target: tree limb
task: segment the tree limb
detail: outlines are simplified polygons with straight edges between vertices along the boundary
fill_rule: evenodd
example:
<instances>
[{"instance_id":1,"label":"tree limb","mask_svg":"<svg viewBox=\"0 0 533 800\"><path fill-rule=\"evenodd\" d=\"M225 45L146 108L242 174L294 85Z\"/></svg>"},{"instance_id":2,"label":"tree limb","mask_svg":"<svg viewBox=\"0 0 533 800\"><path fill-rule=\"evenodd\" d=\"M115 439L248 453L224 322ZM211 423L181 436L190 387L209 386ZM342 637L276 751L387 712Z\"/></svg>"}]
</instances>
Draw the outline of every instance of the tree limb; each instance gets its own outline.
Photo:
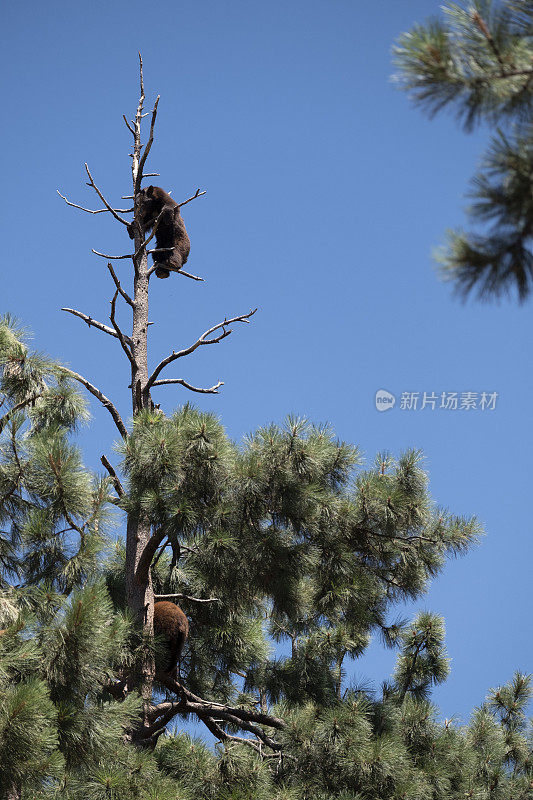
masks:
<instances>
[{"instance_id":1,"label":"tree limb","mask_svg":"<svg viewBox=\"0 0 533 800\"><path fill-rule=\"evenodd\" d=\"M172 594L165 594L161 595L155 594L153 598L157 600L170 599L183 599L192 602L203 604L203 603L222 602L222 600L216 597L212 598L199 598L193 597L180 593L176 593Z\"/></svg>"},{"instance_id":2,"label":"tree limb","mask_svg":"<svg viewBox=\"0 0 533 800\"><path fill-rule=\"evenodd\" d=\"M122 438L126 439L128 435L127 430L115 406L101 391L81 375L61 365L60 370L75 380L81 383L93 396L97 398L104 407L109 411Z\"/></svg>"},{"instance_id":3,"label":"tree limb","mask_svg":"<svg viewBox=\"0 0 533 800\"><path fill-rule=\"evenodd\" d=\"M256 740L246 738L228 734L223 728L208 715L200 716L201 721L205 724L209 731L220 741L233 741L241 744L245 744L253 749L261 755L262 755L262 751L261 744Z\"/></svg>"},{"instance_id":4,"label":"tree limb","mask_svg":"<svg viewBox=\"0 0 533 800\"><path fill-rule=\"evenodd\" d=\"M105 206L108 211L120 222L126 226L128 226L128 221L123 219L109 204L104 197L94 182L87 163L85 163L85 168L90 180L90 184L94 189Z\"/></svg>"},{"instance_id":5,"label":"tree limb","mask_svg":"<svg viewBox=\"0 0 533 800\"><path fill-rule=\"evenodd\" d=\"M144 149L139 165L139 171L142 176L143 169L152 146L154 137L154 129L157 115L157 111L160 95L158 95L156 99L152 113L149 137L148 141Z\"/></svg>"},{"instance_id":6,"label":"tree limb","mask_svg":"<svg viewBox=\"0 0 533 800\"><path fill-rule=\"evenodd\" d=\"M248 313L229 319L224 319L224 321L213 326L202 334L193 344L186 348L177 352L173 351L169 356L160 362L150 377L146 387L148 391L157 379L159 374L167 365L180 358L193 353L199 346L217 343L231 334L232 330L226 330L226 326L236 322L249 322L249 318L257 312L257 308ZM206 337L220 329L223 331L219 336L209 339Z\"/></svg>"},{"instance_id":7,"label":"tree limb","mask_svg":"<svg viewBox=\"0 0 533 800\"><path fill-rule=\"evenodd\" d=\"M121 339L119 335L115 330L83 313L74 309L64 307L60 310L73 314L81 319L90 327L94 327L104 332L113 337ZM131 338L126 336L125 339L131 346Z\"/></svg>"},{"instance_id":8,"label":"tree limb","mask_svg":"<svg viewBox=\"0 0 533 800\"><path fill-rule=\"evenodd\" d=\"M135 134L134 130L131 125L127 119L125 114L123 114L123 118L125 123L127 127L134 136L135 136Z\"/></svg>"},{"instance_id":9,"label":"tree limb","mask_svg":"<svg viewBox=\"0 0 533 800\"><path fill-rule=\"evenodd\" d=\"M143 550L136 567L135 580L141 584L147 581L149 569L157 549L167 534L163 526L156 531L155 531Z\"/></svg>"},{"instance_id":10,"label":"tree limb","mask_svg":"<svg viewBox=\"0 0 533 800\"><path fill-rule=\"evenodd\" d=\"M110 318L115 334L119 340L123 350L127 356L132 366L136 367L137 363L132 352L132 341L130 337L126 337L116 322L115 318L116 302L119 292L118 288L111 301L111 309Z\"/></svg>"},{"instance_id":11,"label":"tree limb","mask_svg":"<svg viewBox=\"0 0 533 800\"><path fill-rule=\"evenodd\" d=\"M141 54L139 53L140 96L136 112L134 123L134 145L132 157L132 172L134 195L139 191L143 172L139 170L139 164L141 145L141 127L143 106L145 97L143 77L143 63Z\"/></svg>"},{"instance_id":12,"label":"tree limb","mask_svg":"<svg viewBox=\"0 0 533 800\"><path fill-rule=\"evenodd\" d=\"M249 722L263 725L281 730L287 727L284 720L256 711L251 711L247 709L225 705L218 703L205 700L195 695L183 685L174 680L169 676L162 676L161 680L166 686L177 694L183 694L190 705L191 703L191 710L199 710L217 716L231 716L245 722Z\"/></svg>"},{"instance_id":13,"label":"tree limb","mask_svg":"<svg viewBox=\"0 0 533 800\"><path fill-rule=\"evenodd\" d=\"M179 269L175 267L171 266L167 263L165 263L164 266L169 272L175 272L186 277L196 281L203 282L206 280L201 277L187 272L181 268ZM147 250L147 254L157 253L165 251L174 250L175 247L171 248L163 248L151 250ZM155 270L158 265L154 264L148 271L148 278L150 278L152 274Z\"/></svg>"},{"instance_id":14,"label":"tree limb","mask_svg":"<svg viewBox=\"0 0 533 800\"><path fill-rule=\"evenodd\" d=\"M119 256L116 256L102 253L93 249L90 250L97 255L108 260L123 260L133 258L135 254L127 254Z\"/></svg>"},{"instance_id":15,"label":"tree limb","mask_svg":"<svg viewBox=\"0 0 533 800\"><path fill-rule=\"evenodd\" d=\"M117 277L115 273L111 263L108 263L107 266L110 273L117 289L126 302L133 308L134 306L133 300L131 298L127 293L121 286L120 282Z\"/></svg>"},{"instance_id":16,"label":"tree limb","mask_svg":"<svg viewBox=\"0 0 533 800\"><path fill-rule=\"evenodd\" d=\"M113 467L107 458L104 453L101 457L101 462L106 470L107 470L112 480L115 489L119 497L123 497L125 493L122 485L120 480L117 475Z\"/></svg>"},{"instance_id":17,"label":"tree limb","mask_svg":"<svg viewBox=\"0 0 533 800\"><path fill-rule=\"evenodd\" d=\"M187 204L193 200L207 193L207 190L200 191L199 187L195 194L184 201L178 204L178 208L180 208Z\"/></svg>"},{"instance_id":18,"label":"tree limb","mask_svg":"<svg viewBox=\"0 0 533 800\"><path fill-rule=\"evenodd\" d=\"M157 386L175 384L179 384L192 391L197 393L212 394L219 394L219 388L224 385L224 382L219 380L216 385L209 388L202 388L196 387L190 384L183 379L174 379L164 379L156 381L151 386Z\"/></svg>"},{"instance_id":19,"label":"tree limb","mask_svg":"<svg viewBox=\"0 0 533 800\"><path fill-rule=\"evenodd\" d=\"M72 207L77 208L91 214L109 213L110 210L119 213L129 213L133 211L133 208L123 209L109 209L107 208L95 210L88 209L80 205L74 203L70 201L63 195L57 190L58 195L66 202L66 204Z\"/></svg>"}]
</instances>

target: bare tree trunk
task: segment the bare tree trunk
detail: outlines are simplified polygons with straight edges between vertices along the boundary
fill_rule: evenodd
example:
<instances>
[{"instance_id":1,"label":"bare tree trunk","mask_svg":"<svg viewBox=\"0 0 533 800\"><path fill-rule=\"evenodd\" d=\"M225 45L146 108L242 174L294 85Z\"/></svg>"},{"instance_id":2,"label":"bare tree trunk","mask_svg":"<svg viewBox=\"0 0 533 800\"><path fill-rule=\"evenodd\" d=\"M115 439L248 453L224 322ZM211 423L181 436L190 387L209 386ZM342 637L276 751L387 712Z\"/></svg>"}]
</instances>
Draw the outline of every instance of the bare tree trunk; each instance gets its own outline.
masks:
<instances>
[{"instance_id":1,"label":"bare tree trunk","mask_svg":"<svg viewBox=\"0 0 533 800\"><path fill-rule=\"evenodd\" d=\"M144 240L144 234L137 225L135 231L134 285L133 304L133 319L131 341L131 373L132 409L134 417L150 405L150 393L147 387L148 379L148 334L149 280L146 247L142 247ZM145 520L129 516L127 523L126 550L126 597L128 606L143 627L144 636L153 637L153 610L154 596L150 569L144 570L142 576L138 570L139 561L152 535L151 525ZM142 162L140 162L140 133L144 96L141 63L141 95L135 121L134 148L132 167L133 190L135 199L135 219L138 218L138 195L142 178ZM144 705L143 728L150 724L147 717L152 695L152 686L155 673L155 661L147 651L143 657L140 674L136 675Z\"/></svg>"}]
</instances>

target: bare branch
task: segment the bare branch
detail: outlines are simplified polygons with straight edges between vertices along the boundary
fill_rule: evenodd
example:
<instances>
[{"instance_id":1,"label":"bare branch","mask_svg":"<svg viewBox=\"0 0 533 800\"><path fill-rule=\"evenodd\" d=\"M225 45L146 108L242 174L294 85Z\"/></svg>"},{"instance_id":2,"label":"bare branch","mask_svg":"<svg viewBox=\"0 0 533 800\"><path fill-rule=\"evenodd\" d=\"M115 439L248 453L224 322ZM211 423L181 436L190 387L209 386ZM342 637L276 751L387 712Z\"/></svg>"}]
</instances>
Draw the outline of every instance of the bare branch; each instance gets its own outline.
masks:
<instances>
[{"instance_id":1,"label":"bare branch","mask_svg":"<svg viewBox=\"0 0 533 800\"><path fill-rule=\"evenodd\" d=\"M158 94L155 102L154 107L152 111L152 116L150 128L149 138L144 150L143 154L140 160L139 171L141 175L148 156L150 152L153 143L154 135L154 130L157 114L157 110L160 97Z\"/></svg>"},{"instance_id":2,"label":"bare branch","mask_svg":"<svg viewBox=\"0 0 533 800\"><path fill-rule=\"evenodd\" d=\"M85 168L90 180L90 184L94 189L99 197L106 207L106 208L118 221L127 226L129 225L128 221L124 220L108 203L95 183L88 167L87 163L85 163Z\"/></svg>"},{"instance_id":3,"label":"bare branch","mask_svg":"<svg viewBox=\"0 0 533 800\"><path fill-rule=\"evenodd\" d=\"M256 740L246 738L228 734L217 722L207 715L201 715L200 719L214 736L221 741L233 741L242 744L246 744L257 752L262 755L262 751L261 744Z\"/></svg>"},{"instance_id":4,"label":"bare branch","mask_svg":"<svg viewBox=\"0 0 533 800\"><path fill-rule=\"evenodd\" d=\"M180 208L195 199L206 194L208 190L203 190L197 189L196 193L192 196L178 204L177 203L177 207ZM145 178L152 177L156 177L160 176L160 173L144 173L142 177ZM134 195L125 195L120 197L122 199L134 199ZM172 194L171 190L167 193Z\"/></svg>"},{"instance_id":5,"label":"bare branch","mask_svg":"<svg viewBox=\"0 0 533 800\"><path fill-rule=\"evenodd\" d=\"M173 593L175 594L154 595L154 600L173 599L181 599L202 604L206 603L221 602L223 601L217 597L211 598L205 598L207 599L192 597L184 594L178 593Z\"/></svg>"},{"instance_id":6,"label":"bare branch","mask_svg":"<svg viewBox=\"0 0 533 800\"><path fill-rule=\"evenodd\" d=\"M192 196L190 197L186 200L178 204L178 208L180 208L187 204L193 200L207 193L207 190L200 191L200 189L197 189L196 193Z\"/></svg>"},{"instance_id":7,"label":"bare branch","mask_svg":"<svg viewBox=\"0 0 533 800\"><path fill-rule=\"evenodd\" d=\"M125 493L122 485L113 467L105 455L105 454L101 456L101 462L109 474L112 479L113 484L117 493L121 498Z\"/></svg>"},{"instance_id":8,"label":"bare branch","mask_svg":"<svg viewBox=\"0 0 533 800\"><path fill-rule=\"evenodd\" d=\"M154 382L151 386L157 386L173 384L178 384L183 386L189 390L197 393L210 394L219 394L219 388L224 385L224 382L219 380L216 385L209 388L204 388L196 387L190 384L183 379L163 379Z\"/></svg>"},{"instance_id":9,"label":"bare branch","mask_svg":"<svg viewBox=\"0 0 533 800\"><path fill-rule=\"evenodd\" d=\"M176 693L184 695L189 703L193 703L197 706L193 710L199 709L215 716L225 716L230 715L244 721L269 726L280 730L286 728L286 724L283 719L271 716L258 711L251 711L247 709L225 705L218 703L205 700L195 695L182 684L178 683L168 676L162 683Z\"/></svg>"},{"instance_id":10,"label":"bare branch","mask_svg":"<svg viewBox=\"0 0 533 800\"><path fill-rule=\"evenodd\" d=\"M118 260L133 259L135 254L128 254L117 256L102 253L93 249L92 250L93 253L107 260Z\"/></svg>"},{"instance_id":11,"label":"bare branch","mask_svg":"<svg viewBox=\"0 0 533 800\"><path fill-rule=\"evenodd\" d=\"M177 703L173 703L160 714L150 726L140 729L137 736L142 740L155 738L162 733L167 725L178 712L183 712L184 708L183 700Z\"/></svg>"},{"instance_id":12,"label":"bare branch","mask_svg":"<svg viewBox=\"0 0 533 800\"><path fill-rule=\"evenodd\" d=\"M115 406L102 392L85 378L79 374L65 367L60 367L61 371L68 375L75 380L81 383L93 396L97 398L104 407L108 410L112 417L118 430L123 438L126 439L128 435L127 430Z\"/></svg>"},{"instance_id":13,"label":"bare branch","mask_svg":"<svg viewBox=\"0 0 533 800\"><path fill-rule=\"evenodd\" d=\"M110 273L117 289L126 302L133 308L134 306L133 300L131 298L123 289L115 273L111 263L108 263L107 266Z\"/></svg>"},{"instance_id":14,"label":"bare branch","mask_svg":"<svg viewBox=\"0 0 533 800\"><path fill-rule=\"evenodd\" d=\"M129 129L133 136L135 136L135 133L133 128L127 119L125 114L123 114L123 118L126 125L128 129Z\"/></svg>"},{"instance_id":15,"label":"bare branch","mask_svg":"<svg viewBox=\"0 0 533 800\"><path fill-rule=\"evenodd\" d=\"M95 210L88 209L80 205L74 203L70 201L63 195L57 190L56 190L59 196L65 201L67 205L84 211L87 213L94 214L107 213L111 210L107 208ZM133 211L133 208L126 209L114 209L112 210L118 213L129 213Z\"/></svg>"},{"instance_id":16,"label":"bare branch","mask_svg":"<svg viewBox=\"0 0 533 800\"><path fill-rule=\"evenodd\" d=\"M150 717L155 719L151 726L141 733L142 738L155 735L156 731L162 732L163 728L176 713L194 713L219 740L235 741L241 744L247 744L258 752L262 754L262 743L276 752L280 751L282 746L254 724L230 712L245 710L241 709L231 709L227 707L209 703L198 698L191 700L194 696L183 685L179 684L164 674L159 674L158 678L165 686L175 692L181 698L178 704L161 703L161 708L156 707L151 710ZM219 722L225 722L252 733L258 738L254 740L228 734L220 725ZM265 717L274 722L275 718ZM254 716L267 716L258 714ZM214 717L220 718L215 721Z\"/></svg>"},{"instance_id":17,"label":"bare branch","mask_svg":"<svg viewBox=\"0 0 533 800\"><path fill-rule=\"evenodd\" d=\"M175 272L183 276L191 279L197 281L204 282L205 279L187 272L185 270L176 268L171 266L167 263L165 263L164 266L169 272ZM175 249L175 247L171 248L163 248L151 250L147 250L147 254L166 251L171 251ZM150 277L155 270L158 265L154 264L148 271L147 275Z\"/></svg>"},{"instance_id":18,"label":"bare branch","mask_svg":"<svg viewBox=\"0 0 533 800\"><path fill-rule=\"evenodd\" d=\"M74 309L64 307L60 309L80 318L90 327L94 327L116 338L120 338L118 333L108 326L100 322L81 312ZM125 339L131 346L131 339L126 336Z\"/></svg>"},{"instance_id":19,"label":"bare branch","mask_svg":"<svg viewBox=\"0 0 533 800\"><path fill-rule=\"evenodd\" d=\"M187 348L179 351L174 351L166 358L160 362L150 377L147 384L146 389L149 390L154 384L162 370L169 364L178 359L192 353L199 347L205 345L218 343L228 336L233 331L225 329L227 326L236 322L242 322L249 323L249 319L257 312L257 308L246 314L237 316L228 320L225 317L224 321L213 326L202 334L194 343ZM211 339L208 339L209 335L222 328L222 333L218 336Z\"/></svg>"},{"instance_id":20,"label":"bare branch","mask_svg":"<svg viewBox=\"0 0 533 800\"><path fill-rule=\"evenodd\" d=\"M116 302L119 292L118 288L111 301L111 309L110 320L116 335L120 342L120 343L132 366L136 368L137 364L132 352L132 340L123 333L115 320Z\"/></svg>"},{"instance_id":21,"label":"bare branch","mask_svg":"<svg viewBox=\"0 0 533 800\"><path fill-rule=\"evenodd\" d=\"M134 123L134 145L132 157L132 172L134 195L136 194L140 186L141 175L139 172L139 163L141 147L141 129L143 106L145 98L143 76L143 64L141 55L139 52L140 97L136 112Z\"/></svg>"}]
</instances>

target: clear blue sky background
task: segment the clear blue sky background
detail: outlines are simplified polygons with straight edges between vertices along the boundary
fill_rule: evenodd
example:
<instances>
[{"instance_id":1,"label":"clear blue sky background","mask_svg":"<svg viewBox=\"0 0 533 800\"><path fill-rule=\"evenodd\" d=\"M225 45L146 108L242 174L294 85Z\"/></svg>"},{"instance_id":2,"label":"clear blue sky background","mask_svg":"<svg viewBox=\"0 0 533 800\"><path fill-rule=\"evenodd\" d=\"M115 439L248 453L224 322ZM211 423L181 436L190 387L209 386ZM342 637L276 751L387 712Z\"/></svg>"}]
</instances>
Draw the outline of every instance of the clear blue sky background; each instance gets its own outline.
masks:
<instances>
[{"instance_id":1,"label":"clear blue sky background","mask_svg":"<svg viewBox=\"0 0 533 800\"><path fill-rule=\"evenodd\" d=\"M207 278L205 285L178 278L153 282L151 293L151 362L188 343L216 320L260 306L255 318L218 347L206 348L182 365L178 375L202 386L225 380L220 396L193 398L200 407L216 411L234 439L271 420L280 421L291 411L333 424L340 437L360 445L369 461L383 448L398 453L411 446L423 449L436 502L459 514L477 514L489 533L480 546L465 558L450 563L423 600L407 609L428 608L445 616L453 674L435 694L444 716L467 716L489 687L506 681L515 669L531 667L530 610L531 496L532 307L506 303L499 306L460 305L435 275L429 254L448 227L462 223L467 179L476 166L487 133L465 136L448 116L428 122L391 83L390 45L398 34L439 9L437 0L381 0L371 3L335 0L146 2L31 2L6 4L2 16L2 206L4 262L0 310L13 312L34 331L37 345L99 384L128 417L128 366L117 343L58 310L66 304L106 321L112 292L104 261L91 254L90 247L116 254L131 251L125 229L105 215L91 216L66 206L56 194L56 187L76 202L96 208L98 201L85 185L84 161L88 161L98 184L113 203L131 192L130 137L121 114L132 115L138 98L136 50L143 50L148 101L161 94L157 136L150 165L178 201L205 187L209 194L183 209L192 244L189 268ZM498 391L499 399L494 412L374 410L374 394L379 387L393 391ZM97 469L102 451L111 456L115 431L106 411L91 403L94 419L80 438L88 465ZM354 676L379 682L390 674L395 656L376 645L354 668ZM157 397L167 411L187 399L184 389L161 388ZM116 268L127 283L130 267L124 260Z\"/></svg>"}]
</instances>

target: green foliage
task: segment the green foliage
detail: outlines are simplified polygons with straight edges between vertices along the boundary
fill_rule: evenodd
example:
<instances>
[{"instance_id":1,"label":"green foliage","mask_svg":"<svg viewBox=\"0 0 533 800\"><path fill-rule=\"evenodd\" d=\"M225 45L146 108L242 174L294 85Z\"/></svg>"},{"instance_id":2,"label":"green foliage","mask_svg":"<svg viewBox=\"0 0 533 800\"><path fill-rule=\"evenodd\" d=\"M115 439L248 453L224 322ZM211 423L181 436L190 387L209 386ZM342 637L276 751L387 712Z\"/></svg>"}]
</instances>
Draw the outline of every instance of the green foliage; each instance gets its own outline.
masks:
<instances>
[{"instance_id":1,"label":"green foliage","mask_svg":"<svg viewBox=\"0 0 533 800\"><path fill-rule=\"evenodd\" d=\"M532 693L529 678L521 674L492 692L465 728L442 720L430 700L431 689L448 676L443 619L425 611L410 624L390 617L399 600L419 598L449 557L465 552L482 533L476 520L457 518L432 504L420 453L379 454L370 469L362 469L357 449L337 440L331 430L296 418L260 429L236 447L215 417L186 406L170 417L146 411L136 418L131 435L122 444L125 495L112 503L108 481L89 475L68 435L78 420L79 398L55 376L59 368L30 352L17 327L8 319L0 327L4 419L0 452L0 794L19 800L377 800L529 799L533 774L526 711ZM179 670L188 692L214 702L212 716L197 715L220 740L216 746L178 731L189 711L156 680L150 712L156 734L153 751L132 745L142 705L134 691L124 696L119 682L145 658L148 646L160 660L165 640L148 641L131 623L125 605L125 547L121 538L113 545L105 534L113 503L135 517L144 517L162 538L151 569L156 594L176 594L190 621L190 635ZM399 653L395 672L380 694L347 685L347 666L361 655L376 632ZM236 717L230 710L276 718L274 727ZM170 710L175 731L162 734Z\"/></svg>"},{"instance_id":2,"label":"green foliage","mask_svg":"<svg viewBox=\"0 0 533 800\"><path fill-rule=\"evenodd\" d=\"M67 598L55 595L40 614L40 619L22 611L17 620L0 638L0 757L5 768L1 773L0 785L6 792L13 784L29 797L39 787L55 786L54 777L68 782L68 776L94 770L123 739L124 733L138 718L140 703L133 694L123 702L105 700L103 689L112 676L113 665L118 663L126 647L129 631L126 621L114 614L106 591L101 584L90 584ZM31 606L38 598L38 592L32 599Z\"/></svg>"},{"instance_id":3,"label":"green foliage","mask_svg":"<svg viewBox=\"0 0 533 800\"><path fill-rule=\"evenodd\" d=\"M261 692L272 701L335 703L342 688L345 658L356 658L366 649L372 631L382 631L386 637L398 637L398 629L387 624L387 611L399 599L418 597L443 566L447 555L463 552L481 532L475 520L461 520L435 508L429 496L419 453L409 452L396 461L388 455L378 457L373 469L353 475L360 458L356 449L336 439L329 427L316 427L301 419L288 419L284 427L271 425L248 437L240 449L230 442L217 419L187 406L168 419L161 414L145 412L136 418L131 436L121 446L128 483L122 506L134 515L144 514L156 529L162 529L173 552L172 562L163 554L158 557L153 579L158 594L177 592L186 597L180 603L191 620L190 642L182 664L182 674L193 692L231 699L239 689L234 675L245 675L245 690ZM123 596L121 555L117 551L110 566L108 585L118 607ZM291 655L269 659L270 641L291 642ZM186 601L189 596L213 601L201 604Z\"/></svg>"},{"instance_id":4,"label":"green foliage","mask_svg":"<svg viewBox=\"0 0 533 800\"><path fill-rule=\"evenodd\" d=\"M43 581L64 591L69 591L84 581L98 566L105 543L105 525L109 517L108 481L91 476L83 466L79 449L70 443L69 434L87 415L84 401L65 378L58 365L28 348L27 337L10 317L0 319L0 429L0 589L8 587L15 578L19 587L36 585Z\"/></svg>"},{"instance_id":5,"label":"green foliage","mask_svg":"<svg viewBox=\"0 0 533 800\"><path fill-rule=\"evenodd\" d=\"M515 292L520 302L529 297L533 284L533 258L531 252L533 218L531 194L532 156L533 68L533 14L529 0L509 1L477 0L464 6L451 4L443 9L444 18L419 25L400 37L394 53L399 72L396 79L431 116L447 106L452 106L468 130L480 122L509 126L509 132L498 130L471 185L472 206L469 210L470 217L480 227L477 233L449 231L447 244L437 251L437 260L441 264L443 278L452 281L458 293L464 297L475 291L480 299L489 299Z\"/></svg>"}]
</instances>

